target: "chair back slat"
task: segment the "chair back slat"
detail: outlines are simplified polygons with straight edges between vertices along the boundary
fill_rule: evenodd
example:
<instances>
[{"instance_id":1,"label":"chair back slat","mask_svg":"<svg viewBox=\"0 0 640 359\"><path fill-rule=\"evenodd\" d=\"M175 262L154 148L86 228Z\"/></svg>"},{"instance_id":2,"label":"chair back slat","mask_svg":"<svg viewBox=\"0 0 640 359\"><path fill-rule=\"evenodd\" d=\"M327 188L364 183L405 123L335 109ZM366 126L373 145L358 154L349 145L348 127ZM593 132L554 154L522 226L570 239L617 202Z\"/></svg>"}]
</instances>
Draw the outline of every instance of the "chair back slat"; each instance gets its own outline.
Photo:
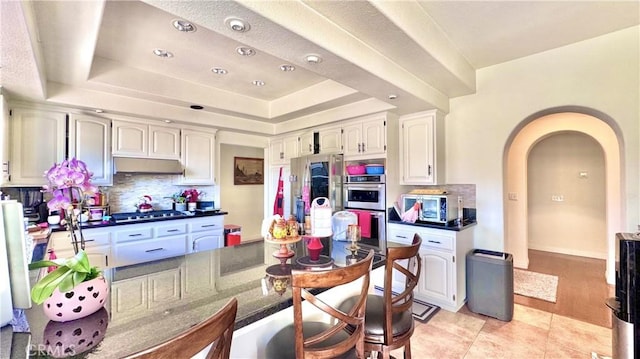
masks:
<instances>
[{"instance_id":1,"label":"chair back slat","mask_svg":"<svg viewBox=\"0 0 640 359\"><path fill-rule=\"evenodd\" d=\"M364 358L364 323L366 303L370 280L370 274L374 253L372 249L365 258L358 262L348 266L324 271L292 270L292 288L293 296L296 358L326 358L335 357L347 352L355 346L359 356ZM346 312L341 311L321 300L306 289L313 288L331 288L356 281L357 279L362 281L355 306ZM302 303L303 299L324 313L330 316L332 325L318 334L305 338L303 336L303 312ZM348 326L355 328L354 332L349 332L344 340L329 346L321 347L312 347L316 344L320 343L338 332L347 333L344 329Z\"/></svg>"},{"instance_id":2,"label":"chair back slat","mask_svg":"<svg viewBox=\"0 0 640 359\"><path fill-rule=\"evenodd\" d=\"M127 359L138 358L161 359L168 358L191 357L199 353L208 346L213 343L205 358L210 359L228 359L230 355L230 351L237 311L238 303L236 298L232 298L219 310L209 318L177 336L166 341L160 344L127 357Z\"/></svg>"},{"instance_id":3,"label":"chair back slat","mask_svg":"<svg viewBox=\"0 0 640 359\"><path fill-rule=\"evenodd\" d=\"M414 290L418 283L421 272L421 262L419 251L422 241L419 235L415 234L411 245L398 247L387 247L385 268L384 289L383 293L384 299L384 335L387 345L391 344L394 340L392 327L393 323L392 319L394 314L410 310L413 304L414 294ZM402 293L394 293L392 287L394 270L398 273L404 276L404 283ZM411 332L406 334L410 336Z\"/></svg>"}]
</instances>

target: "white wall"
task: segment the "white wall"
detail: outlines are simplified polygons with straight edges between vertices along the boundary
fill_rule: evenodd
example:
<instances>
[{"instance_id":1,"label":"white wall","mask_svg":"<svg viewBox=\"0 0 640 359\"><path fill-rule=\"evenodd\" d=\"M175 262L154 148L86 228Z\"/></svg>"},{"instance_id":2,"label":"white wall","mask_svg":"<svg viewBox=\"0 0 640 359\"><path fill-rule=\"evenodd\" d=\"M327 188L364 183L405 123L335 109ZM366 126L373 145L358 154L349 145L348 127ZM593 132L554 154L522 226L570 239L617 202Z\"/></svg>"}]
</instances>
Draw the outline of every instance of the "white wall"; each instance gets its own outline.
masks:
<instances>
[{"instance_id":1,"label":"white wall","mask_svg":"<svg viewBox=\"0 0 640 359\"><path fill-rule=\"evenodd\" d=\"M503 159L510 136L519 129L521 122L531 115L546 109L568 106L579 106L594 109L608 115L619 129L621 134L623 166L622 171L622 224L618 231L632 231L640 221L638 195L640 191L639 175L640 151L640 78L639 63L640 25L604 36L479 70L477 74L477 94L451 99L451 112L446 116L447 183L475 183L478 224L475 231L475 247L497 250L505 250L505 221Z\"/></svg>"},{"instance_id":2,"label":"white wall","mask_svg":"<svg viewBox=\"0 0 640 359\"><path fill-rule=\"evenodd\" d=\"M547 137L536 143L529 153L527 173L528 233L528 248L558 253L602 259L607 257L605 178L605 164L603 150L599 143L589 136L581 133L565 132Z\"/></svg>"}]
</instances>

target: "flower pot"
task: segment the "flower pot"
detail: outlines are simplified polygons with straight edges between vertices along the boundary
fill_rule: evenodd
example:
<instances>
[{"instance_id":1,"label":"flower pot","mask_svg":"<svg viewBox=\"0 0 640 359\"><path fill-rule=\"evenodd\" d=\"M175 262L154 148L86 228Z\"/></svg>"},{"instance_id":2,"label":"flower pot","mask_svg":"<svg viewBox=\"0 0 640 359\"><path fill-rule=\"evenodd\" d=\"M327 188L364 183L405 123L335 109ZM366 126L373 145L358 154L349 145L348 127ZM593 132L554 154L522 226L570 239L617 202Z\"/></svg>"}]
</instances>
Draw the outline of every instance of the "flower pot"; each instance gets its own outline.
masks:
<instances>
[{"instance_id":1,"label":"flower pot","mask_svg":"<svg viewBox=\"0 0 640 359\"><path fill-rule=\"evenodd\" d=\"M71 354L77 356L94 348L104 339L109 320L109 315L106 309L103 307L94 313L83 318L71 321L63 322L49 321L46 326L43 333L43 341L46 353L52 357L66 358Z\"/></svg>"},{"instance_id":2,"label":"flower pot","mask_svg":"<svg viewBox=\"0 0 640 359\"><path fill-rule=\"evenodd\" d=\"M187 204L185 203L174 203L174 210L179 211L186 211L187 209Z\"/></svg>"},{"instance_id":3,"label":"flower pot","mask_svg":"<svg viewBox=\"0 0 640 359\"><path fill-rule=\"evenodd\" d=\"M81 283L71 290L67 292L62 293L56 288L51 296L44 301L43 306L45 315L51 320L61 322L69 321L85 317L94 313L102 308L107 297L109 288L107 282L104 277L97 277L97 278Z\"/></svg>"}]
</instances>

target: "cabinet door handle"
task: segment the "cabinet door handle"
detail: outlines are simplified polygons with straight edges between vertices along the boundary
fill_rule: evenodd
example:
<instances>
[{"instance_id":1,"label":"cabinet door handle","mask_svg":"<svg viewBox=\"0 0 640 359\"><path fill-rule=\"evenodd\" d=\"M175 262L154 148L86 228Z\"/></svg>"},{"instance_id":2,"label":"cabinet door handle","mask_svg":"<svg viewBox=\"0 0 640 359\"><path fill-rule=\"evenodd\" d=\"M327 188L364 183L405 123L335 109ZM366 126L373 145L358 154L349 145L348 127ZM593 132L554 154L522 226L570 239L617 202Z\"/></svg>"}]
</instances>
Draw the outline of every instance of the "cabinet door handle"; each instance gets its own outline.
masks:
<instances>
[{"instance_id":1,"label":"cabinet door handle","mask_svg":"<svg viewBox=\"0 0 640 359\"><path fill-rule=\"evenodd\" d=\"M85 240L85 243L90 242L95 242L95 239L88 239L90 240Z\"/></svg>"},{"instance_id":2,"label":"cabinet door handle","mask_svg":"<svg viewBox=\"0 0 640 359\"><path fill-rule=\"evenodd\" d=\"M179 232L179 229L171 229L166 232Z\"/></svg>"},{"instance_id":3,"label":"cabinet door handle","mask_svg":"<svg viewBox=\"0 0 640 359\"><path fill-rule=\"evenodd\" d=\"M430 165L428 165L428 175L431 176L432 174L432 166Z\"/></svg>"},{"instance_id":4,"label":"cabinet door handle","mask_svg":"<svg viewBox=\"0 0 640 359\"><path fill-rule=\"evenodd\" d=\"M309 152L312 152L312 145L313 144L309 143Z\"/></svg>"},{"instance_id":5,"label":"cabinet door handle","mask_svg":"<svg viewBox=\"0 0 640 359\"><path fill-rule=\"evenodd\" d=\"M128 235L130 237L138 237L144 235L140 233L137 233Z\"/></svg>"},{"instance_id":6,"label":"cabinet door handle","mask_svg":"<svg viewBox=\"0 0 640 359\"><path fill-rule=\"evenodd\" d=\"M203 228L210 227L215 227L218 225L212 224L206 224L208 225L204 225L200 226Z\"/></svg>"},{"instance_id":7,"label":"cabinet door handle","mask_svg":"<svg viewBox=\"0 0 640 359\"><path fill-rule=\"evenodd\" d=\"M365 149L365 143L362 143L362 152L366 152Z\"/></svg>"},{"instance_id":8,"label":"cabinet door handle","mask_svg":"<svg viewBox=\"0 0 640 359\"><path fill-rule=\"evenodd\" d=\"M108 255L105 255L105 262L107 268L109 265Z\"/></svg>"},{"instance_id":9,"label":"cabinet door handle","mask_svg":"<svg viewBox=\"0 0 640 359\"><path fill-rule=\"evenodd\" d=\"M358 151L359 153L362 152L361 149L361 143L358 143Z\"/></svg>"},{"instance_id":10,"label":"cabinet door handle","mask_svg":"<svg viewBox=\"0 0 640 359\"><path fill-rule=\"evenodd\" d=\"M399 238L407 239L407 237L406 236L398 235L396 236Z\"/></svg>"},{"instance_id":11,"label":"cabinet door handle","mask_svg":"<svg viewBox=\"0 0 640 359\"><path fill-rule=\"evenodd\" d=\"M159 248L152 249L148 250L145 250L146 253L149 253L163 250L165 248L161 247Z\"/></svg>"},{"instance_id":12,"label":"cabinet door handle","mask_svg":"<svg viewBox=\"0 0 640 359\"><path fill-rule=\"evenodd\" d=\"M428 240L429 243L441 244L441 242L439 241Z\"/></svg>"},{"instance_id":13,"label":"cabinet door handle","mask_svg":"<svg viewBox=\"0 0 640 359\"><path fill-rule=\"evenodd\" d=\"M4 173L9 174L10 172L10 161L6 161L8 162L3 162L4 169L3 170Z\"/></svg>"}]
</instances>

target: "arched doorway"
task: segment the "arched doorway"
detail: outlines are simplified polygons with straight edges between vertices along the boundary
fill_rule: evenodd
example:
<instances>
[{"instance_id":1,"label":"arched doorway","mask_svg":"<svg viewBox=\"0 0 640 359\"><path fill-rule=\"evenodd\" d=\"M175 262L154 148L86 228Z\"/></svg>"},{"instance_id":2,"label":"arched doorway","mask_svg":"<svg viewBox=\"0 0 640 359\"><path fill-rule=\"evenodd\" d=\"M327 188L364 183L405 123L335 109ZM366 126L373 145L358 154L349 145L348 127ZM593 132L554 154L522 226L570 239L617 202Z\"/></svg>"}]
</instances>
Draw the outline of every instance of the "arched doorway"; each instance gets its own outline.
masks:
<instances>
[{"instance_id":1,"label":"arched doorway","mask_svg":"<svg viewBox=\"0 0 640 359\"><path fill-rule=\"evenodd\" d=\"M615 233L624 227L622 221L622 206L621 145L621 141L612 127L603 119L607 116L595 116L577 112L563 112L559 111L555 113L534 115L523 121L522 126L514 131L505 148L504 172L505 182L504 196L505 220L505 249L514 256L514 266L522 268L528 268L528 243L527 160L529 152L538 141L554 133L570 131L580 132L592 137L601 145L604 152L606 166L605 170L606 184L605 194L606 198L606 236L607 246L606 277L608 284L615 284Z\"/></svg>"}]
</instances>

